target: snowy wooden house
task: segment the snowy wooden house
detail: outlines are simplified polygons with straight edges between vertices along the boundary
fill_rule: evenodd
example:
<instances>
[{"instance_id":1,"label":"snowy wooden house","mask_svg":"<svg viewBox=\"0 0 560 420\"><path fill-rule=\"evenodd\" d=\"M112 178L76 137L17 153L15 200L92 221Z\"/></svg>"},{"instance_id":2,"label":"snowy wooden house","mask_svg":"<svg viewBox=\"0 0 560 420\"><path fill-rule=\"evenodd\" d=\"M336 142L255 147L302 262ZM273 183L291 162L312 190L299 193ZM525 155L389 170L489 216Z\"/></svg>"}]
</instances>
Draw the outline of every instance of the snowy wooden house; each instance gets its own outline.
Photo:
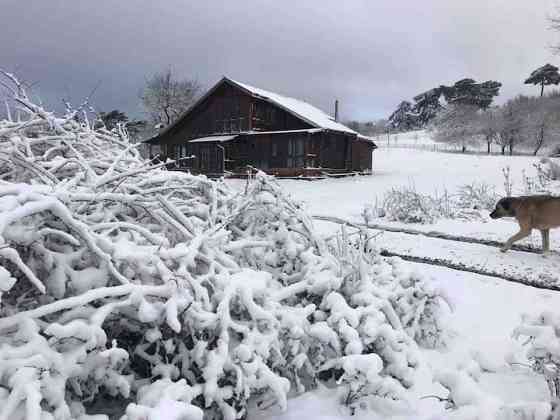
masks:
<instances>
[{"instance_id":1,"label":"snowy wooden house","mask_svg":"<svg viewBox=\"0 0 560 420\"><path fill-rule=\"evenodd\" d=\"M147 141L148 145L157 146L162 154L177 161L177 168L213 175L218 175L226 172L243 174L248 165L279 176L314 176L323 173L369 173L372 168L372 151L377 147L372 140L357 133L308 103L253 87L224 77L202 97L174 123L166 128L155 137Z\"/></svg>"}]
</instances>

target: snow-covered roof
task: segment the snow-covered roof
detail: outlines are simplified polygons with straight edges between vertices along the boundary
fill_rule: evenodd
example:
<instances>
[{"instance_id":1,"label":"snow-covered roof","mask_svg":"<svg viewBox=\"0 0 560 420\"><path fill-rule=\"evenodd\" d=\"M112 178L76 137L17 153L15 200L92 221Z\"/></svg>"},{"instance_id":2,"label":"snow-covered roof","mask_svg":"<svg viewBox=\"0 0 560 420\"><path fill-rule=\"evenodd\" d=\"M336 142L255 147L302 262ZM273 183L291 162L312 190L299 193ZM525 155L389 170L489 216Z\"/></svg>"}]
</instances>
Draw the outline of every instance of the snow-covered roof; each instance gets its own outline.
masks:
<instances>
[{"instance_id":1,"label":"snow-covered roof","mask_svg":"<svg viewBox=\"0 0 560 420\"><path fill-rule=\"evenodd\" d=\"M226 136L212 136L199 138L187 141L190 143L194 143L213 142L224 142L229 141L234 139L238 136L236 135L230 135Z\"/></svg>"},{"instance_id":2,"label":"snow-covered roof","mask_svg":"<svg viewBox=\"0 0 560 420\"><path fill-rule=\"evenodd\" d=\"M355 135L359 135L357 132L342 124L334 120L334 118L323 111L301 100L281 95L243 83L234 80L224 76L220 81L209 90L201 97L174 122L166 127L152 139L147 140L146 143L156 142L158 138L165 134L173 128L201 103L215 91L222 83L227 82L236 86L254 96L274 104L311 125L315 128L331 130Z\"/></svg>"},{"instance_id":3,"label":"snow-covered roof","mask_svg":"<svg viewBox=\"0 0 560 420\"><path fill-rule=\"evenodd\" d=\"M363 141L371 143L376 147L377 147L373 138L368 136L366 136L359 134L357 137L357 139Z\"/></svg>"},{"instance_id":4,"label":"snow-covered roof","mask_svg":"<svg viewBox=\"0 0 560 420\"><path fill-rule=\"evenodd\" d=\"M316 127L326 129L353 134L358 134L357 132L334 120L335 119L323 111L301 100L285 96L258 88L227 78L225 78L229 81L254 95L273 103Z\"/></svg>"}]
</instances>

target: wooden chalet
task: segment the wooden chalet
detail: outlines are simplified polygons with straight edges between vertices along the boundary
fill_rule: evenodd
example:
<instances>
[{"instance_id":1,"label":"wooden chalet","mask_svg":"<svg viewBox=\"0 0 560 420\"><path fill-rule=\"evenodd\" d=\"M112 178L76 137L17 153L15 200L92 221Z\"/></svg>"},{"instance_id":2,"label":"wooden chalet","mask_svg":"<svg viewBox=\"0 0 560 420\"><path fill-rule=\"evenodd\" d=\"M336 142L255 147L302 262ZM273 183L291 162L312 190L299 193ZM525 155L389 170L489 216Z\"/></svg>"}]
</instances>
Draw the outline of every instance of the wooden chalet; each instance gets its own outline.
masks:
<instances>
[{"instance_id":1,"label":"wooden chalet","mask_svg":"<svg viewBox=\"0 0 560 420\"><path fill-rule=\"evenodd\" d=\"M372 151L377 147L372 140L357 133L308 103L253 87L224 77L176 121L154 137L146 141L150 149L158 147L160 154L176 161L176 168L210 175L245 174L248 165L278 176L317 176L326 173L336 174L353 173L370 173L372 169Z\"/></svg>"}]
</instances>

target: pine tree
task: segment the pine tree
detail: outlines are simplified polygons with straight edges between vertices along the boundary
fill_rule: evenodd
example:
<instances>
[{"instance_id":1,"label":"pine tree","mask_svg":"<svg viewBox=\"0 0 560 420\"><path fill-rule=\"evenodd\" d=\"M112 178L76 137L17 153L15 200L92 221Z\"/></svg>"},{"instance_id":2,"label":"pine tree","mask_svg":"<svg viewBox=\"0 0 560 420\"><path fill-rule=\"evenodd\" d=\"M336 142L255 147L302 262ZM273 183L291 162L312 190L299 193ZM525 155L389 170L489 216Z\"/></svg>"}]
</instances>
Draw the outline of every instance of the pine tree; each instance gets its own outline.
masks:
<instances>
[{"instance_id":1,"label":"pine tree","mask_svg":"<svg viewBox=\"0 0 560 420\"><path fill-rule=\"evenodd\" d=\"M416 116L419 126L424 127L437 116L437 113L444 108L443 107L439 100L442 93L441 87L435 88L420 94L414 97L415 104L412 111Z\"/></svg>"},{"instance_id":2,"label":"pine tree","mask_svg":"<svg viewBox=\"0 0 560 420\"><path fill-rule=\"evenodd\" d=\"M491 80L481 83L476 83L475 80L468 78L457 81L453 86L440 86L445 99L450 104L473 106L482 109L486 109L491 105L493 98L499 94L501 83Z\"/></svg>"},{"instance_id":3,"label":"pine tree","mask_svg":"<svg viewBox=\"0 0 560 420\"><path fill-rule=\"evenodd\" d=\"M550 85L558 85L560 82L560 75L558 71L558 67L554 66L550 64L545 64L545 65L533 71L530 76L526 79L524 83L526 84L541 85L541 98L544 93L544 87Z\"/></svg>"},{"instance_id":4,"label":"pine tree","mask_svg":"<svg viewBox=\"0 0 560 420\"><path fill-rule=\"evenodd\" d=\"M107 129L111 130L117 127L118 124L126 124L129 120L128 116L125 113L115 109L109 112L100 112L99 115L100 120L102 121Z\"/></svg>"},{"instance_id":5,"label":"pine tree","mask_svg":"<svg viewBox=\"0 0 560 420\"><path fill-rule=\"evenodd\" d=\"M392 129L400 131L407 131L418 127L417 116L412 113L412 104L407 101L402 101L397 108L391 115L388 120L389 121L389 125Z\"/></svg>"}]
</instances>

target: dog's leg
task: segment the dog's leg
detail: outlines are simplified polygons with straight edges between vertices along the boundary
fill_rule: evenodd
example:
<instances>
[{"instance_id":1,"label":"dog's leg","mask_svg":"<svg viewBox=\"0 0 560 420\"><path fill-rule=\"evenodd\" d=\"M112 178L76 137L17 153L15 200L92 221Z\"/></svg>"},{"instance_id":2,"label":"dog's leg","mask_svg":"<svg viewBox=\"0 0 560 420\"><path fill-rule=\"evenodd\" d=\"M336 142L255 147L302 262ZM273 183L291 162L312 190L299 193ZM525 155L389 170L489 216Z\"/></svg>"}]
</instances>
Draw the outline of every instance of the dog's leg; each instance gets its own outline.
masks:
<instances>
[{"instance_id":1,"label":"dog's leg","mask_svg":"<svg viewBox=\"0 0 560 420\"><path fill-rule=\"evenodd\" d=\"M517 233L507 240L507 241L501 249L501 252L505 252L509 250L513 244L513 243L522 239L530 235L531 233L531 229L523 228Z\"/></svg>"},{"instance_id":2,"label":"dog's leg","mask_svg":"<svg viewBox=\"0 0 560 420\"><path fill-rule=\"evenodd\" d=\"M550 230L548 229L543 229L541 230L542 244L542 250L545 255L550 251L550 243L549 236Z\"/></svg>"}]
</instances>

